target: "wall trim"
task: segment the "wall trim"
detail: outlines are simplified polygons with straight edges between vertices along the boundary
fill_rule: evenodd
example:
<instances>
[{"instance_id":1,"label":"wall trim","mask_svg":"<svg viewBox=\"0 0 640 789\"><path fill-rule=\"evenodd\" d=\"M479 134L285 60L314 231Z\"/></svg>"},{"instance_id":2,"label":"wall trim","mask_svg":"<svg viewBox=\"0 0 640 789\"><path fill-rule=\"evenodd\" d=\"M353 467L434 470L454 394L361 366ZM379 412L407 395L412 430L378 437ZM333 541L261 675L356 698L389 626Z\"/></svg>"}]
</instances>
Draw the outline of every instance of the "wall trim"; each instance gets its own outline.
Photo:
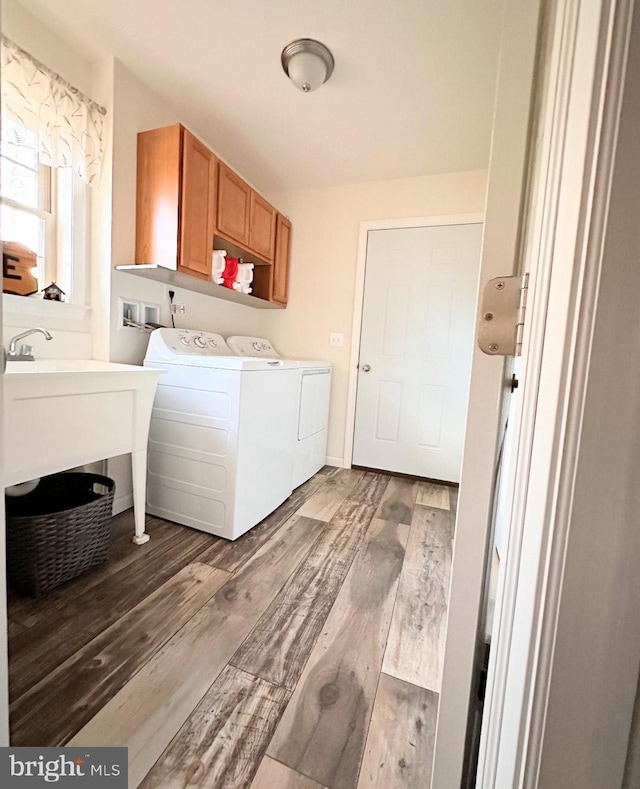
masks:
<instances>
[{"instance_id":1,"label":"wall trim","mask_svg":"<svg viewBox=\"0 0 640 789\"><path fill-rule=\"evenodd\" d=\"M444 225L459 225L484 223L485 213L469 213L453 215L439 215L392 219L368 220L360 222L358 243L352 328L350 338L351 350L349 364L343 467L350 468L352 464L353 445L355 425L357 374L360 352L360 342L365 279L368 232L374 230L399 229L418 227L428 227Z\"/></svg>"}]
</instances>

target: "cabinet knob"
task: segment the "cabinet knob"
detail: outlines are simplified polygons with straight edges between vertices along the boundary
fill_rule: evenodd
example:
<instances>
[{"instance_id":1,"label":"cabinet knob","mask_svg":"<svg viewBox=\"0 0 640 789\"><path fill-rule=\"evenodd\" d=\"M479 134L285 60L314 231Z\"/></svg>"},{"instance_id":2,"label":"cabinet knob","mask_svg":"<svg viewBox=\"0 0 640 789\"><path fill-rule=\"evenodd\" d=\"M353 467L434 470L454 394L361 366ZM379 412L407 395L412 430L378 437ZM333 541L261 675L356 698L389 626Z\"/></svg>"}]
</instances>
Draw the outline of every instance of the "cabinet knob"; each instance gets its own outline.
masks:
<instances>
[{"instance_id":1,"label":"cabinet knob","mask_svg":"<svg viewBox=\"0 0 640 789\"><path fill-rule=\"evenodd\" d=\"M362 372L368 373L371 369L371 366L368 364L363 364L361 367Z\"/></svg>"}]
</instances>

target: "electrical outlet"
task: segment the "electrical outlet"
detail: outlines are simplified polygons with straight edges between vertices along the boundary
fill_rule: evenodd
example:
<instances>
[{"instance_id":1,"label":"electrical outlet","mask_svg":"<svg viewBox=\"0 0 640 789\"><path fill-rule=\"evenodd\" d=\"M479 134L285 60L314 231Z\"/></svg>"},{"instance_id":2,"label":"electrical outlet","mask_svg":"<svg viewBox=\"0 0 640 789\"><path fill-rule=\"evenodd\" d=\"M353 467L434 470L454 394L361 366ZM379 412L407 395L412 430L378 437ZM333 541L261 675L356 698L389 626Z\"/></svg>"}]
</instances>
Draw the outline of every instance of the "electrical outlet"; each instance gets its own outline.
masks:
<instances>
[{"instance_id":1,"label":"electrical outlet","mask_svg":"<svg viewBox=\"0 0 640 789\"><path fill-rule=\"evenodd\" d=\"M170 314L177 314L186 315L186 305L182 303L178 304L170 304Z\"/></svg>"},{"instance_id":2,"label":"electrical outlet","mask_svg":"<svg viewBox=\"0 0 640 789\"><path fill-rule=\"evenodd\" d=\"M329 343L330 347L344 347L344 333L330 333L329 338Z\"/></svg>"}]
</instances>

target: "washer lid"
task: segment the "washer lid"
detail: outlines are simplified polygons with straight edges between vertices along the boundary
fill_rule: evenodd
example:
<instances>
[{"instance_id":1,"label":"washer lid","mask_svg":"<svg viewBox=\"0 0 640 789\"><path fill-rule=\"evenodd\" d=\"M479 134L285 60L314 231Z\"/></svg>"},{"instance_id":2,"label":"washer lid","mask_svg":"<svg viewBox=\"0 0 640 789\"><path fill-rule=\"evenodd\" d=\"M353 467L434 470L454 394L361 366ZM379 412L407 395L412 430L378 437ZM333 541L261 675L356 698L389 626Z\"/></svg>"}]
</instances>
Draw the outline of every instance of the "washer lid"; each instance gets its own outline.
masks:
<instances>
[{"instance_id":1,"label":"washer lid","mask_svg":"<svg viewBox=\"0 0 640 789\"><path fill-rule=\"evenodd\" d=\"M231 336L227 338L227 344L233 353L242 356L258 358L282 358L268 339L249 336ZM308 360L294 359L295 363L302 369L324 371L326 372L331 370L331 363L323 360Z\"/></svg>"},{"instance_id":2,"label":"washer lid","mask_svg":"<svg viewBox=\"0 0 640 789\"><path fill-rule=\"evenodd\" d=\"M197 358L201 357L228 356L233 354L220 334L195 330L191 330L167 328L160 328L151 332L145 360L171 360L177 357Z\"/></svg>"},{"instance_id":3,"label":"washer lid","mask_svg":"<svg viewBox=\"0 0 640 789\"><path fill-rule=\"evenodd\" d=\"M268 339L249 336L231 336L227 338L228 347L231 349L231 352L239 356L256 357L280 358L280 355Z\"/></svg>"}]
</instances>

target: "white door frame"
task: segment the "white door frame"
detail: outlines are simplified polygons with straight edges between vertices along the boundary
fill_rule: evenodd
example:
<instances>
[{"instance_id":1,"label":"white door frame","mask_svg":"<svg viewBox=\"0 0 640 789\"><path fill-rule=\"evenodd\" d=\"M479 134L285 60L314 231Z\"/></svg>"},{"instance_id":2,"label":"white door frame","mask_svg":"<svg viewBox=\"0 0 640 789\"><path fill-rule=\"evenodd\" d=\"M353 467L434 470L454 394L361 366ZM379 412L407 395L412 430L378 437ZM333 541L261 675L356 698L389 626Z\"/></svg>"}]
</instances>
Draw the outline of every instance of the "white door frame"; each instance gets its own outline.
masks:
<instances>
[{"instance_id":1,"label":"white door frame","mask_svg":"<svg viewBox=\"0 0 640 789\"><path fill-rule=\"evenodd\" d=\"M584 469L617 468L619 479L634 438L592 446L584 443L584 420L592 370L603 370L603 356L617 361L615 404L623 412L634 404L638 360L624 352L616 354L595 345L602 281L615 281L627 291L619 300L623 332L637 282L625 276L624 263L613 254L603 275L604 246L615 244L607 230L633 0L602 0L586 5L575 0L557 0L541 125L536 189L530 215L534 236L530 254L537 256L546 292L540 292L529 344L529 360L538 379L529 396L529 415L523 422L513 505L513 530L498 617L494 660L490 668L478 787L552 785L619 786L626 752L624 729L630 725L637 668L639 629L625 597L636 598L623 553L634 556L634 525L613 522L612 533L599 540L588 512L595 521L608 497L626 505L623 482L584 493ZM615 307L603 302L604 320L616 325ZM586 573L589 601L578 589ZM583 659L591 646L600 659ZM615 618L621 624L609 631L608 622ZM623 426L621 432L633 437L633 428ZM618 555L614 546L629 542ZM637 186L628 198L637 200ZM637 249L637 233L630 246Z\"/></svg>"},{"instance_id":2,"label":"white door frame","mask_svg":"<svg viewBox=\"0 0 640 789\"><path fill-rule=\"evenodd\" d=\"M450 225L479 224L484 223L484 214L480 213L465 214L361 221L359 227L359 232L353 316L347 398L347 413L343 454L345 468L350 468L352 463L355 426L356 400L361 338L362 318L366 270L367 243L369 231L377 230L398 229Z\"/></svg>"},{"instance_id":3,"label":"white door frame","mask_svg":"<svg viewBox=\"0 0 640 789\"><path fill-rule=\"evenodd\" d=\"M599 88L598 51L611 45L611 31L605 23L601 31L599 7L581 14L574 0L558 0L546 54L546 77L540 114L529 218L529 243L525 255L539 271L523 353L527 385L518 419L521 436L513 438L517 448L512 495L512 528L498 594L478 770L478 786L516 785L527 770L535 772L542 740L545 690L534 686L550 672L551 651L543 633L544 599L559 601L562 557L556 553L566 543L560 532L567 526L555 518L567 516L579 436L578 413L569 418L572 398L577 408L583 392L570 393L587 372L590 332L587 327L595 307L598 278L588 274L587 267L596 265L606 211L594 202L605 187L605 203L614 147L610 142L617 122L604 127L604 87ZM560 429L558 419L570 419L571 423ZM601 140L606 152L603 157L597 139ZM610 52L604 52L603 64L608 63Z\"/></svg>"},{"instance_id":4,"label":"white door frame","mask_svg":"<svg viewBox=\"0 0 640 789\"><path fill-rule=\"evenodd\" d=\"M556 0L547 6L545 49L539 50L542 66L537 98L538 119L528 165L531 189L523 209L526 232L520 247L533 272L523 346L524 388L514 433L516 447L511 532L496 608L477 784L479 788L553 786L595 787L620 785L634 696L640 635L623 592L616 595L616 577L632 582L616 549L602 550L608 536L588 541L604 529L589 522L589 508L599 512L603 491L593 487L579 502L572 498L580 470L597 468L599 446L582 453L582 423L589 381L610 190L632 0ZM443 789L460 787L461 750L460 729L464 729L469 687L464 664L473 655L473 642L464 626L463 606L471 605L468 574L456 585L456 559L462 575L461 553L474 574L473 544L477 562L486 530L478 518L479 535L469 532L465 511L472 487L465 487L464 469L451 598L443 686L432 786ZM628 410L639 365L635 356L617 383L624 393L617 398ZM632 438L615 446L600 444L614 469L617 450L626 459ZM618 527L613 543L627 539L633 556L633 523ZM511 16L511 58L522 19ZM627 626L614 635L607 626L613 612ZM491 172L486 237L496 232L491 213ZM620 354L600 347L600 368L607 355L619 363ZM602 660L588 660L590 640ZM584 568L592 569L585 585ZM519 5L509 1L508 14ZM613 731L603 731L612 720Z\"/></svg>"},{"instance_id":5,"label":"white door frame","mask_svg":"<svg viewBox=\"0 0 640 789\"><path fill-rule=\"evenodd\" d=\"M460 789L463 773L466 733L476 665L478 633L485 582L485 569L491 535L491 522L496 466L502 421L502 402L507 390L505 359L483 354L476 346L473 356L468 410L448 607L447 629L432 778L432 789ZM529 170L530 128L532 112L532 96L537 65L540 0L505 0L502 41L494 116L481 267L481 288L492 278L520 273L523 236L522 221L529 207L523 201Z\"/></svg>"}]
</instances>

